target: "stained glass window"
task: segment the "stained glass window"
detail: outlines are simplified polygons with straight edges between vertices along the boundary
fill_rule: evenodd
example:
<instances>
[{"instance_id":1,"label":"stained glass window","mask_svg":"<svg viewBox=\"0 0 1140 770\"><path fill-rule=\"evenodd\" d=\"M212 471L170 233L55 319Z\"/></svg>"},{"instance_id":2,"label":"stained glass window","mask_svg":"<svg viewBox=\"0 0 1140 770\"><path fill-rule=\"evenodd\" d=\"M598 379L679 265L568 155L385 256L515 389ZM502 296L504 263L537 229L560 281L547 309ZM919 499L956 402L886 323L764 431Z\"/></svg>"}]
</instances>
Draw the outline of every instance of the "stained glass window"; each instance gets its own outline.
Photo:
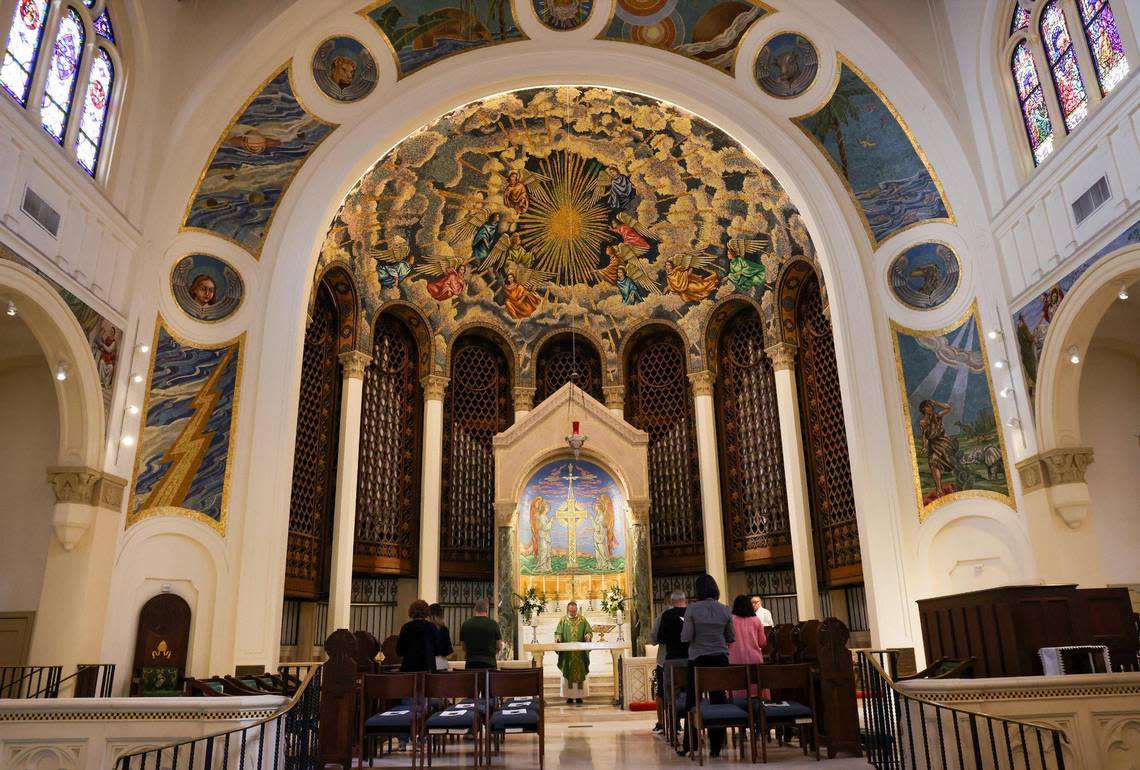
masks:
<instances>
[{"instance_id":1,"label":"stained glass window","mask_svg":"<svg viewBox=\"0 0 1140 770\"><path fill-rule=\"evenodd\" d=\"M1040 29L1058 98L1063 114L1066 127L1071 132L1087 116L1088 98L1062 8L1057 0L1050 0L1041 16Z\"/></svg>"},{"instance_id":2,"label":"stained glass window","mask_svg":"<svg viewBox=\"0 0 1140 770\"><path fill-rule=\"evenodd\" d=\"M1012 35L1020 31L1028 28L1030 23L1030 12L1019 4L1015 4L1011 23L1010 34Z\"/></svg>"},{"instance_id":3,"label":"stained glass window","mask_svg":"<svg viewBox=\"0 0 1140 770\"><path fill-rule=\"evenodd\" d=\"M69 9L61 19L48 71L41 111L42 126L56 141L62 143L76 86L77 74L84 43L85 35L81 19L73 9Z\"/></svg>"},{"instance_id":4,"label":"stained glass window","mask_svg":"<svg viewBox=\"0 0 1140 770\"><path fill-rule=\"evenodd\" d=\"M1102 94L1108 95L1112 90L1129 72L1129 66L1116 22L1108 0L1077 0L1086 36L1095 66L1098 80Z\"/></svg>"},{"instance_id":5,"label":"stained glass window","mask_svg":"<svg viewBox=\"0 0 1140 770\"><path fill-rule=\"evenodd\" d=\"M1053 150L1053 130L1046 106L1036 66L1027 43L1023 39L1014 49L1011 66L1023 118L1035 164L1039 165Z\"/></svg>"},{"instance_id":6,"label":"stained glass window","mask_svg":"<svg viewBox=\"0 0 1140 770\"><path fill-rule=\"evenodd\" d=\"M44 32L44 22L47 11L47 0L18 0L0 71L0 85L22 105L26 105L31 78L38 55Z\"/></svg>"},{"instance_id":7,"label":"stained glass window","mask_svg":"<svg viewBox=\"0 0 1140 770\"><path fill-rule=\"evenodd\" d=\"M80 121L79 133L76 142L77 160L87 173L94 176L113 86L114 67L109 55L104 49L99 48L96 52L87 89Z\"/></svg>"},{"instance_id":8,"label":"stained glass window","mask_svg":"<svg viewBox=\"0 0 1140 770\"><path fill-rule=\"evenodd\" d=\"M105 8L102 13L93 21L93 26L97 35L113 43L115 40L113 29L108 12Z\"/></svg>"}]
</instances>

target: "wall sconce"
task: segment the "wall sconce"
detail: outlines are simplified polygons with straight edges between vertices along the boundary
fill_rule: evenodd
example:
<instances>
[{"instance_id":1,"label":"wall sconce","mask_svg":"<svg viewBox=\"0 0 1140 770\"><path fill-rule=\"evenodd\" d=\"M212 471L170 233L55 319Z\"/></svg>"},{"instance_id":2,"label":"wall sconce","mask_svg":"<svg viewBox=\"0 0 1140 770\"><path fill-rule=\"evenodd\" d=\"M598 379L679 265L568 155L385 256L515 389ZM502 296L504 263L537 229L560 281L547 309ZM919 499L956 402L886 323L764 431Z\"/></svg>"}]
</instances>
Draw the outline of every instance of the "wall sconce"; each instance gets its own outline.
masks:
<instances>
[{"instance_id":1,"label":"wall sconce","mask_svg":"<svg viewBox=\"0 0 1140 770\"><path fill-rule=\"evenodd\" d=\"M1007 426L1013 429L1017 429L1021 427L1021 422L1019 418L1015 417L1012 417L1007 420Z\"/></svg>"},{"instance_id":2,"label":"wall sconce","mask_svg":"<svg viewBox=\"0 0 1140 770\"><path fill-rule=\"evenodd\" d=\"M68 364L61 360L57 365L54 376L57 381L65 381L68 376Z\"/></svg>"},{"instance_id":3,"label":"wall sconce","mask_svg":"<svg viewBox=\"0 0 1140 770\"><path fill-rule=\"evenodd\" d=\"M1079 348L1075 345L1073 345L1068 349L1069 359L1070 363L1074 365L1079 364L1081 360Z\"/></svg>"},{"instance_id":4,"label":"wall sconce","mask_svg":"<svg viewBox=\"0 0 1140 770\"><path fill-rule=\"evenodd\" d=\"M138 352L143 354L150 353L150 348L149 344L143 343L138 345Z\"/></svg>"},{"instance_id":5,"label":"wall sconce","mask_svg":"<svg viewBox=\"0 0 1140 770\"><path fill-rule=\"evenodd\" d=\"M1122 284L1118 294L1118 298L1122 301L1129 299L1129 294L1126 286Z\"/></svg>"},{"instance_id":6,"label":"wall sconce","mask_svg":"<svg viewBox=\"0 0 1140 770\"><path fill-rule=\"evenodd\" d=\"M126 434L121 437L120 442L124 446L129 447L134 445L135 441L135 437L130 434Z\"/></svg>"},{"instance_id":7,"label":"wall sconce","mask_svg":"<svg viewBox=\"0 0 1140 770\"><path fill-rule=\"evenodd\" d=\"M17 314L17 308L13 300L8 300L7 302L6 315L10 317L15 317Z\"/></svg>"},{"instance_id":8,"label":"wall sconce","mask_svg":"<svg viewBox=\"0 0 1140 770\"><path fill-rule=\"evenodd\" d=\"M1008 386L1004 388L1000 391L1000 396L1004 398L1008 398L1014 393L1012 386Z\"/></svg>"},{"instance_id":9,"label":"wall sconce","mask_svg":"<svg viewBox=\"0 0 1140 770\"><path fill-rule=\"evenodd\" d=\"M1004 369L1007 365L1008 362L1004 359L998 358L993 363L994 368L999 369Z\"/></svg>"},{"instance_id":10,"label":"wall sconce","mask_svg":"<svg viewBox=\"0 0 1140 770\"><path fill-rule=\"evenodd\" d=\"M134 373L131 378L133 383L143 383L143 375L139 373Z\"/></svg>"},{"instance_id":11,"label":"wall sconce","mask_svg":"<svg viewBox=\"0 0 1140 770\"><path fill-rule=\"evenodd\" d=\"M997 339L1002 336L1002 332L997 329L991 329L987 334L988 339L992 341Z\"/></svg>"}]
</instances>

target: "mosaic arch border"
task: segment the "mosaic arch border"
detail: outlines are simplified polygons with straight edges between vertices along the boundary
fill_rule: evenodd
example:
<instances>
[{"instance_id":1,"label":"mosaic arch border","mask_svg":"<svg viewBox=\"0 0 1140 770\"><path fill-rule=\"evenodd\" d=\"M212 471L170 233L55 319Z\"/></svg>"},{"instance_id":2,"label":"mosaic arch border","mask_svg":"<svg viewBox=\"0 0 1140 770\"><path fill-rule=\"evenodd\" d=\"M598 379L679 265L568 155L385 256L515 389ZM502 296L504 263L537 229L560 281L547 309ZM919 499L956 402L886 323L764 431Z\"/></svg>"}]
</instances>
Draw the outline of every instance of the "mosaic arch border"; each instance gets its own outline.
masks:
<instances>
[{"instance_id":1,"label":"mosaic arch border","mask_svg":"<svg viewBox=\"0 0 1140 770\"><path fill-rule=\"evenodd\" d=\"M234 113L220 133L207 156L197 177L179 221L178 233L199 233L222 239L249 253L254 260L259 262L267 239L281 204L297 175L301 173L310 158L341 124L328 121L320 117L318 112L310 109L298 92L293 70L294 59L290 57L283 64L273 68L270 74L261 81ZM264 235L256 249L251 249L249 245L241 242L231 236L209 229L185 224L189 218L200 189L221 146L240 118L271 82L283 73L287 71L290 90L299 107L314 120L329 127L328 133L314 144L302 160L296 171L282 187L277 201L264 225Z\"/></svg>"},{"instance_id":2,"label":"mosaic arch border","mask_svg":"<svg viewBox=\"0 0 1140 770\"><path fill-rule=\"evenodd\" d=\"M974 299L966 311L945 326L930 330L909 328L893 320L889 320L896 379L904 418L903 428L906 434L919 522L924 523L936 511L945 506L964 499L982 499L996 501L1018 511L1005 439L1004 423L1001 419L990 371L990 360L982 327L977 300ZM939 498L925 507L922 503L922 488L911 415L897 336L899 332L914 337L933 337L950 333L967 323L972 318L976 320L979 346L984 365L983 370L986 380L990 405L997 423L997 438L1011 495L1004 495L986 490L968 490L956 492Z\"/></svg>"},{"instance_id":3,"label":"mosaic arch border","mask_svg":"<svg viewBox=\"0 0 1140 770\"><path fill-rule=\"evenodd\" d=\"M837 65L826 98L805 113L790 117L791 121L823 156L841 183L857 213L869 242L874 249L908 231L920 226L935 223L956 225L957 221L952 206L941 181L921 144L893 103L873 80L842 53L836 53ZM829 151L801 123L811 117L830 101L840 82L843 66L847 66L883 103L910 142L917 156L930 176L941 198L948 217L923 219L906 225L892 232L881 241L875 238L864 209L850 183Z\"/></svg>"},{"instance_id":4,"label":"mosaic arch border","mask_svg":"<svg viewBox=\"0 0 1140 770\"><path fill-rule=\"evenodd\" d=\"M147 519L171 516L198 522L210 528L220 537L225 538L227 528L241 394L244 375L244 357L247 332L243 332L234 338L216 343L199 343L182 336L169 325L159 312L156 318L145 382L146 392L143 400L139 430L139 438L136 443L124 527L124 531ZM132 513L136 492L137 479L142 459L143 440L142 436L151 401L153 376L160 334L163 330L180 345L191 346L204 350L215 350L236 345L237 353L232 413L231 417L219 519L215 520L197 511L183 507L167 506L144 509L136 513Z\"/></svg>"},{"instance_id":5,"label":"mosaic arch border","mask_svg":"<svg viewBox=\"0 0 1140 770\"><path fill-rule=\"evenodd\" d=\"M900 307L912 312L926 313L939 310L952 303L959 293L964 282L964 266L963 261L956 248L946 240L934 238L925 238L900 249L886 262L883 271L883 275L887 293ZM958 269L958 279L954 288L950 294L938 304L927 307L918 307L905 302L897 293L891 283L891 271L894 264L903 256L913 249L927 244L935 244L944 246L950 250Z\"/></svg>"}]
</instances>

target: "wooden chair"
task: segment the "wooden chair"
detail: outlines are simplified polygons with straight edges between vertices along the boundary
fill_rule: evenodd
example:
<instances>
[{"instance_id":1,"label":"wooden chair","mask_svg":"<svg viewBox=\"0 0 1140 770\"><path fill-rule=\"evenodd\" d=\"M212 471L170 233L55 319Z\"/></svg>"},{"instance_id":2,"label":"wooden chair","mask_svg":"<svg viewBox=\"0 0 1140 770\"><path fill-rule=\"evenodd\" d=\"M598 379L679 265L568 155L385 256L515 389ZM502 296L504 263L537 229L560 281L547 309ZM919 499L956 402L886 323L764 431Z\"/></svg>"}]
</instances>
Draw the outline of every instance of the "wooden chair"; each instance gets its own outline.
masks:
<instances>
[{"instance_id":1,"label":"wooden chair","mask_svg":"<svg viewBox=\"0 0 1140 770\"><path fill-rule=\"evenodd\" d=\"M753 710L750 703L744 709L730 702L718 703L711 702L713 693L736 690L748 691L751 702L752 683L748 666L733 665L724 667L695 667L694 674L695 706L691 710L691 744L694 748L699 764L703 766L705 734L709 728L723 728L733 730L737 737L737 744L743 758L743 743L739 740L740 730L745 730L749 740L751 762L756 763L756 736Z\"/></svg>"},{"instance_id":2,"label":"wooden chair","mask_svg":"<svg viewBox=\"0 0 1140 770\"><path fill-rule=\"evenodd\" d=\"M424 675L424 697L431 704L443 699L446 703L427 716L425 727L427 742L427 765L431 767L433 754L438 739L456 735L471 735L475 741L475 757L477 766L481 764L482 754L480 748L484 731L484 722L480 699L479 672L473 671L431 674ZM444 743L440 739L439 745L442 750Z\"/></svg>"},{"instance_id":3,"label":"wooden chair","mask_svg":"<svg viewBox=\"0 0 1140 770\"><path fill-rule=\"evenodd\" d=\"M357 737L358 767L362 767L366 744L372 747L368 754L370 767L376 751L375 742L378 737L406 737L410 745L412 754L412 767L415 768L420 747L421 732L427 706L423 693L423 675L416 673L395 673L389 674L364 675L361 681L358 712L359 722Z\"/></svg>"},{"instance_id":4,"label":"wooden chair","mask_svg":"<svg viewBox=\"0 0 1140 770\"><path fill-rule=\"evenodd\" d=\"M665 715L665 737L670 746L676 747L680 741L679 720L679 714L683 714L687 709L684 690L687 679L688 659L667 659L663 666L664 675L663 692Z\"/></svg>"},{"instance_id":5,"label":"wooden chair","mask_svg":"<svg viewBox=\"0 0 1140 770\"><path fill-rule=\"evenodd\" d=\"M539 761L539 770L544 770L545 746L545 733L543 685L543 674L541 668L522 671L508 671L486 670L485 715L488 720L485 743L485 760L489 766L492 749L492 740L512 733L529 733L538 735ZM527 699L522 701L511 699Z\"/></svg>"},{"instance_id":6,"label":"wooden chair","mask_svg":"<svg viewBox=\"0 0 1140 770\"><path fill-rule=\"evenodd\" d=\"M381 646L374 635L367 631L358 630L353 633L356 643L356 652L355 657L358 667L358 673L369 674L377 673L378 664L375 657L381 652Z\"/></svg>"},{"instance_id":7,"label":"wooden chair","mask_svg":"<svg viewBox=\"0 0 1140 770\"><path fill-rule=\"evenodd\" d=\"M394 665L399 665L402 661L402 657L397 654L398 639L398 635L391 635L385 638L381 644L381 649L382 663L389 666Z\"/></svg>"},{"instance_id":8,"label":"wooden chair","mask_svg":"<svg viewBox=\"0 0 1140 770\"><path fill-rule=\"evenodd\" d=\"M795 626L791 624L780 624L773 627L772 634L774 641L773 655L769 657L765 654L765 660L777 663L791 663L796 662L796 651Z\"/></svg>"},{"instance_id":9,"label":"wooden chair","mask_svg":"<svg viewBox=\"0 0 1140 770\"><path fill-rule=\"evenodd\" d=\"M804 732L809 730L816 760L820 759L818 732L818 721L814 685L810 664L752 664L752 678L761 690L770 689L772 701L759 703L760 734L766 738L770 727L785 725L793 727L799 732L803 754L807 755L807 743ZM761 741L762 761L766 763L766 740Z\"/></svg>"},{"instance_id":10,"label":"wooden chair","mask_svg":"<svg viewBox=\"0 0 1140 770\"><path fill-rule=\"evenodd\" d=\"M184 680L186 694L190 696L219 697L227 697L221 684L213 682L209 680L203 680L189 677Z\"/></svg>"}]
</instances>

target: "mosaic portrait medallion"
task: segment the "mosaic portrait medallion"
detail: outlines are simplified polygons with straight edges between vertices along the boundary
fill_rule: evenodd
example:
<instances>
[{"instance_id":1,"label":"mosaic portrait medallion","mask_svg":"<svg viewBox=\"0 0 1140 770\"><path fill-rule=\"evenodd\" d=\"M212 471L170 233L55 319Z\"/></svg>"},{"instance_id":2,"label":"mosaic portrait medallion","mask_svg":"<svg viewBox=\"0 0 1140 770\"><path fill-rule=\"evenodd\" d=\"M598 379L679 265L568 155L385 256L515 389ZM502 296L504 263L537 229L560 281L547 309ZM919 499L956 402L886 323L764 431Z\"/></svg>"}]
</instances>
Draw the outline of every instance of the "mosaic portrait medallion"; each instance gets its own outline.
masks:
<instances>
[{"instance_id":1,"label":"mosaic portrait medallion","mask_svg":"<svg viewBox=\"0 0 1140 770\"><path fill-rule=\"evenodd\" d=\"M369 95L375 87L378 77L377 65L373 57L363 44L353 38L341 36L325 40L315 52L312 63L313 76L320 89L329 97L338 101L347 102L357 101Z\"/></svg>"},{"instance_id":2,"label":"mosaic portrait medallion","mask_svg":"<svg viewBox=\"0 0 1140 770\"><path fill-rule=\"evenodd\" d=\"M805 93L815 80L819 66L817 50L808 39L796 33L782 33L769 40L761 49L755 64L754 73L757 83L769 95L778 98L792 98Z\"/></svg>"},{"instance_id":3,"label":"mosaic portrait medallion","mask_svg":"<svg viewBox=\"0 0 1140 770\"><path fill-rule=\"evenodd\" d=\"M945 303L955 293L960 281L960 268L958 259L950 247L942 243L926 242L910 247L894 259L888 269L888 282L896 298L906 306L919 310L931 310Z\"/></svg>"},{"instance_id":4,"label":"mosaic portrait medallion","mask_svg":"<svg viewBox=\"0 0 1140 770\"><path fill-rule=\"evenodd\" d=\"M178 304L191 317L201 321L210 322L221 321L233 314L241 304L244 294L244 285L238 272L228 264L213 256L202 254L193 254L182 258L176 265L171 276L171 290Z\"/></svg>"}]
</instances>

